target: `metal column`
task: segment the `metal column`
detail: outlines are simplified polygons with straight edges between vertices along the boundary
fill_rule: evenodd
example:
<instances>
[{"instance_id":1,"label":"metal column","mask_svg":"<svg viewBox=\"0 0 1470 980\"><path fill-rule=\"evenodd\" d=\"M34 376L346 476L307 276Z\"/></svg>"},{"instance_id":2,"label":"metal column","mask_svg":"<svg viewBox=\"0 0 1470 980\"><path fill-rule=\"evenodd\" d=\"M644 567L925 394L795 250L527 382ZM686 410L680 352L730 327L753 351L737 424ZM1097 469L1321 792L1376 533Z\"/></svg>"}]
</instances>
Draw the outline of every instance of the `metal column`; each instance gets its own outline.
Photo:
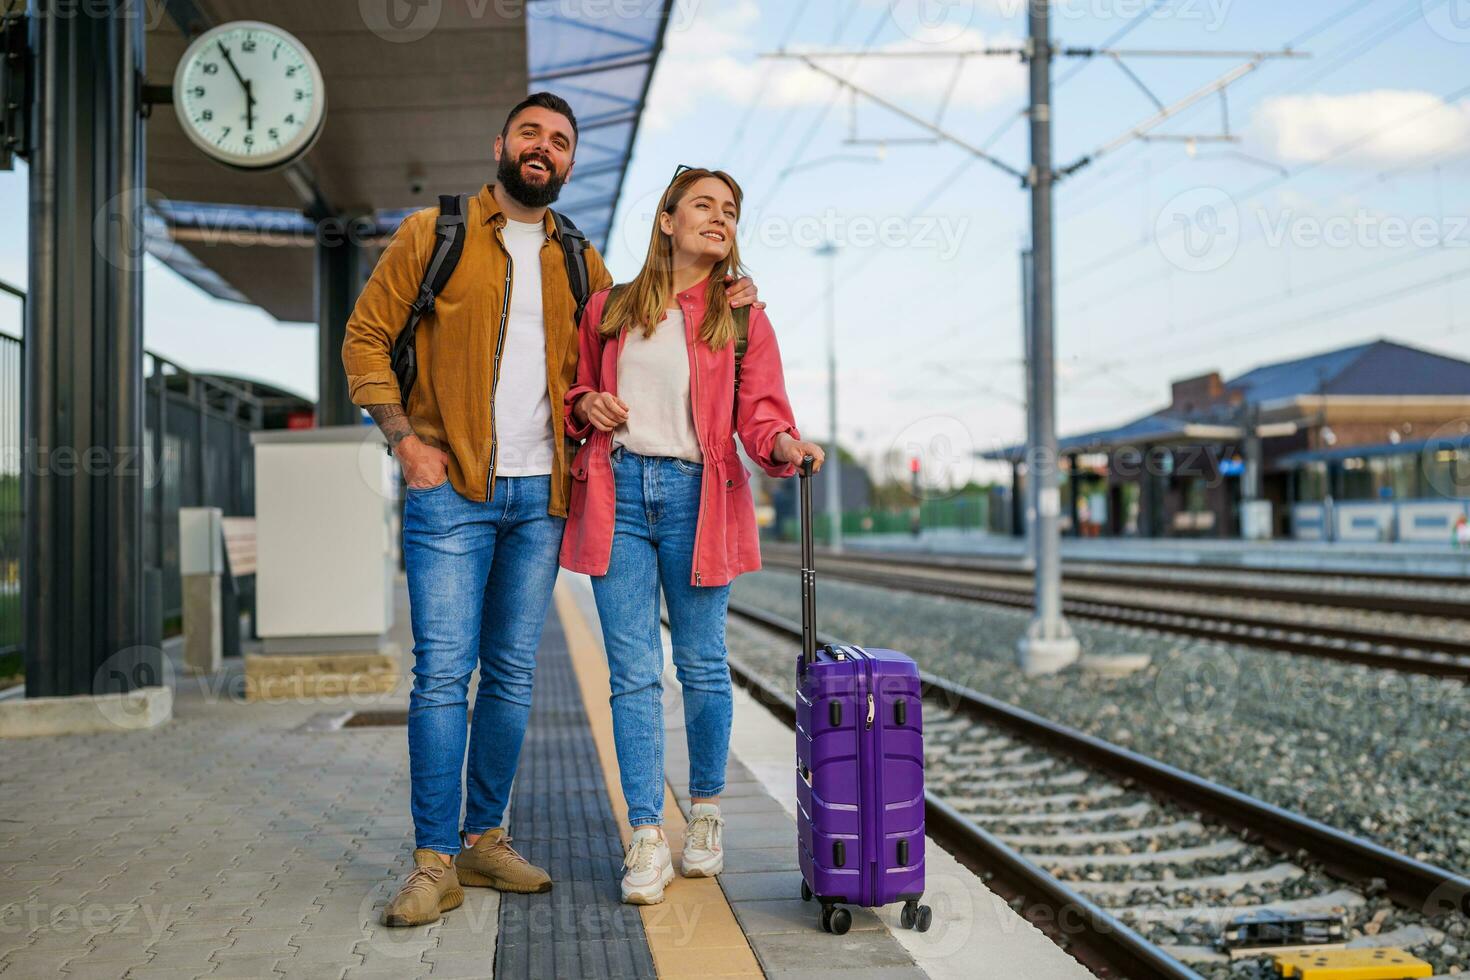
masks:
<instances>
[{"instance_id":1,"label":"metal column","mask_svg":"<svg viewBox=\"0 0 1470 980\"><path fill-rule=\"evenodd\" d=\"M31 23L31 46L36 60L33 144L30 155L30 263L25 352L25 489L29 512L24 531L25 668L27 696L62 696L125 691L161 683L161 650L145 648L144 613L142 331L143 210L143 122L137 102L144 62L144 23L136 4L113 0L105 5L107 16L78 12L60 0L40 0Z\"/></svg>"},{"instance_id":2,"label":"metal column","mask_svg":"<svg viewBox=\"0 0 1470 980\"><path fill-rule=\"evenodd\" d=\"M1082 530L1080 522L1080 467L1078 454L1068 454L1068 507L1072 537L1082 537Z\"/></svg>"},{"instance_id":3,"label":"metal column","mask_svg":"<svg viewBox=\"0 0 1470 980\"><path fill-rule=\"evenodd\" d=\"M315 282L319 343L319 377L317 423L321 426L358 424L362 412L350 399L341 353L346 334L346 326L361 287L360 249L355 235L343 230L357 228L357 223L332 219L320 226L334 228L332 232L318 234Z\"/></svg>"},{"instance_id":4,"label":"metal column","mask_svg":"<svg viewBox=\"0 0 1470 980\"><path fill-rule=\"evenodd\" d=\"M1035 512L1035 614L1018 646L1018 660L1025 674L1052 673L1079 659L1079 644L1061 614L1058 524L1059 507L1057 444L1055 422L1055 372L1053 350L1053 184L1050 93L1052 52L1049 31L1050 0L1033 0L1029 5L1030 132L1032 165L1030 170L1032 271L1030 369L1036 436L1029 445L1028 474L1029 501Z\"/></svg>"},{"instance_id":5,"label":"metal column","mask_svg":"<svg viewBox=\"0 0 1470 980\"><path fill-rule=\"evenodd\" d=\"M1034 390L1034 381L1032 345L1034 339L1032 297L1034 293L1034 253L1029 247L1021 251L1021 301L1023 323L1024 381L1026 412L1026 447L1035 446L1039 441ZM1026 568L1034 572L1036 565L1036 530L1035 526L1036 500L1031 490L1035 483L1029 463L1029 454L1024 497L1020 493L1020 464L1013 466L1013 493L1021 519L1018 523L1019 533L1024 536L1026 545L1024 560Z\"/></svg>"}]
</instances>

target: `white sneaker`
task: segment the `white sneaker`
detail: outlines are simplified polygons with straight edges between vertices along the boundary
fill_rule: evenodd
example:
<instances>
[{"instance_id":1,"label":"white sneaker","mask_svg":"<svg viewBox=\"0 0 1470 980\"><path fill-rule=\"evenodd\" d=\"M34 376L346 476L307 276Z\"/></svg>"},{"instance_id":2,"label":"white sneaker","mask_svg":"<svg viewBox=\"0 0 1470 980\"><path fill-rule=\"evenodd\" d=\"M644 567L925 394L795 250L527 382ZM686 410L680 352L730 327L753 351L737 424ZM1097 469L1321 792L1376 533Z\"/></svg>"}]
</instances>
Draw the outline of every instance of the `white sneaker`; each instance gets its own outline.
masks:
<instances>
[{"instance_id":1,"label":"white sneaker","mask_svg":"<svg viewBox=\"0 0 1470 980\"><path fill-rule=\"evenodd\" d=\"M674 876L671 853L658 828L649 826L636 828L631 842L625 854L624 873L621 884L622 901L629 904L646 905L659 904L663 899L664 889Z\"/></svg>"},{"instance_id":2,"label":"white sneaker","mask_svg":"<svg viewBox=\"0 0 1470 980\"><path fill-rule=\"evenodd\" d=\"M682 873L684 877L712 877L721 873L723 869L723 855L722 840L724 822L717 804L701 804L692 805L691 817L686 830L682 861Z\"/></svg>"}]
</instances>

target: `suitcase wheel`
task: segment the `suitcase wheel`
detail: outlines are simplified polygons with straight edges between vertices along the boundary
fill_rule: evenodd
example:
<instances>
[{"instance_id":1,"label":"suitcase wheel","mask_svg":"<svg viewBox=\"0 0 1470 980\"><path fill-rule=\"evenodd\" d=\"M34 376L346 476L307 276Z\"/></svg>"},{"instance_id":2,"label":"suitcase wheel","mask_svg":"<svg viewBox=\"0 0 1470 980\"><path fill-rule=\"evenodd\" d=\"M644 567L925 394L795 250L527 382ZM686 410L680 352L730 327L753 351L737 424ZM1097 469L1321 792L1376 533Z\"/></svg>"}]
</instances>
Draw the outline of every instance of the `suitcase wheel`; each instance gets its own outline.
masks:
<instances>
[{"instance_id":1,"label":"suitcase wheel","mask_svg":"<svg viewBox=\"0 0 1470 980\"><path fill-rule=\"evenodd\" d=\"M851 922L851 914L847 909L833 906L824 906L821 915L821 925L824 931L837 935L843 935L848 932Z\"/></svg>"},{"instance_id":2,"label":"suitcase wheel","mask_svg":"<svg viewBox=\"0 0 1470 980\"><path fill-rule=\"evenodd\" d=\"M927 905L921 905L917 902L904 902L904 906L898 914L898 922L906 929L915 929L923 933L929 932L929 924L933 919L933 914Z\"/></svg>"},{"instance_id":3,"label":"suitcase wheel","mask_svg":"<svg viewBox=\"0 0 1470 980\"><path fill-rule=\"evenodd\" d=\"M803 902L809 902L813 897L813 893L806 881L803 878L801 885L801 897Z\"/></svg>"},{"instance_id":4,"label":"suitcase wheel","mask_svg":"<svg viewBox=\"0 0 1470 980\"><path fill-rule=\"evenodd\" d=\"M914 929L920 932L925 932L929 929L932 919L932 913L930 907L926 905L918 905L915 901L904 902L900 915L901 925L905 928Z\"/></svg>"}]
</instances>

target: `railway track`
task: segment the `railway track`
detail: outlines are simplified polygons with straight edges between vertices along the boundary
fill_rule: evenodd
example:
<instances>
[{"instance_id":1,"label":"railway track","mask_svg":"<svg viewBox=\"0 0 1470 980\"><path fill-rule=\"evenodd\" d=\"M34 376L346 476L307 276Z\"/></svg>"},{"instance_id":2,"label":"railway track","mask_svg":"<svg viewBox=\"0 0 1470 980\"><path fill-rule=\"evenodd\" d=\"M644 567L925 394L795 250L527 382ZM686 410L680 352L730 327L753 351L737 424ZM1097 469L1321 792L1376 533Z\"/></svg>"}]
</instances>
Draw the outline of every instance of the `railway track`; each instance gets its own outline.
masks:
<instances>
[{"instance_id":1,"label":"railway track","mask_svg":"<svg viewBox=\"0 0 1470 980\"><path fill-rule=\"evenodd\" d=\"M1003 893L1020 898L1045 921L1070 923L1065 936L1089 967L1103 962L1116 976L1174 978L1239 976L1213 942L1228 921L1255 906L1302 914L1342 914L1350 929L1379 933L1371 944L1409 947L1443 971L1453 956L1436 956L1445 936L1424 909L1470 916L1470 880L945 680L924 674L927 831L972 868L994 875ZM735 681L792 726L795 706L780 686L731 657ZM740 618L798 644L801 627L781 617L732 601L729 610Z\"/></svg>"},{"instance_id":2,"label":"railway track","mask_svg":"<svg viewBox=\"0 0 1470 980\"><path fill-rule=\"evenodd\" d=\"M1356 571L1330 571L1315 573L1301 570L1265 569L1226 565L1172 565L1161 563L1130 562L1104 572L1097 561L1064 561L1063 582L1302 604L1454 619L1470 619L1470 577L1438 575L1401 575ZM1019 588L1033 576L1030 570L1017 562L943 555L913 556L881 552L849 552L841 555L819 550L824 569L833 562L860 561L868 565L931 572L937 570L1016 579ZM1291 580L1314 576L1350 580L1360 587L1338 590L1293 586ZM1463 596L1443 597L1405 595L1401 587L1407 586L1463 589ZM799 551L791 545L763 543L763 555L795 563ZM1139 569L1168 573L1151 575L1134 574ZM1260 579L1247 584L1237 580L1245 575Z\"/></svg>"},{"instance_id":3,"label":"railway track","mask_svg":"<svg viewBox=\"0 0 1470 980\"><path fill-rule=\"evenodd\" d=\"M1159 603L1104 601L1063 596L1063 612L1070 617L1120 626L1153 629L1208 640L1249 645L1282 652L1470 681L1470 640L1294 621L1276 616L1197 611ZM972 569L872 559L868 556L827 556L822 563L822 577L1017 608L1031 608L1033 600L1030 584L1000 585L976 583ZM767 553L766 566L796 571L800 566L783 549ZM1265 587L1252 597L1275 602L1297 601ZM1457 617L1470 616L1470 605L1457 607ZM1157 581L1149 580L1147 590L1160 591Z\"/></svg>"}]
</instances>

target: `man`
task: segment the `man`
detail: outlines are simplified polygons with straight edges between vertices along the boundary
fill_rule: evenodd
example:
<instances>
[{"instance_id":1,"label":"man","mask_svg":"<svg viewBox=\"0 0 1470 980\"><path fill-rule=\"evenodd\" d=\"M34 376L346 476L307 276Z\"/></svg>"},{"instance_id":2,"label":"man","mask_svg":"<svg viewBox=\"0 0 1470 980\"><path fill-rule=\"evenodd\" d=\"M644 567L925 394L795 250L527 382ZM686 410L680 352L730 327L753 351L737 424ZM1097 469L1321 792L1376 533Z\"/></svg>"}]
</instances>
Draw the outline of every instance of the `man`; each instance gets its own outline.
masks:
<instances>
[{"instance_id":1,"label":"man","mask_svg":"<svg viewBox=\"0 0 1470 980\"><path fill-rule=\"evenodd\" d=\"M402 534L416 656L408 724L415 867L384 911L385 925L410 926L430 923L463 902L462 884L519 892L546 891L552 879L512 849L503 822L529 713L535 658L554 585L570 487L569 455L562 422L563 396L577 372L576 307L557 227L548 209L572 174L578 127L570 105L551 93L536 93L513 108L494 144L498 180L469 201L463 251L457 267L416 334L418 371L406 413L391 361L392 344L405 323L433 251L437 209L422 210L406 218L376 266L349 320L342 354L352 399L374 418L401 466L407 487ZM460 824L469 678L478 660L481 678L468 738L468 782L463 829ZM596 250L585 252L592 292L613 284ZM753 303L756 289L746 278L731 287L732 306Z\"/></svg>"}]
</instances>

